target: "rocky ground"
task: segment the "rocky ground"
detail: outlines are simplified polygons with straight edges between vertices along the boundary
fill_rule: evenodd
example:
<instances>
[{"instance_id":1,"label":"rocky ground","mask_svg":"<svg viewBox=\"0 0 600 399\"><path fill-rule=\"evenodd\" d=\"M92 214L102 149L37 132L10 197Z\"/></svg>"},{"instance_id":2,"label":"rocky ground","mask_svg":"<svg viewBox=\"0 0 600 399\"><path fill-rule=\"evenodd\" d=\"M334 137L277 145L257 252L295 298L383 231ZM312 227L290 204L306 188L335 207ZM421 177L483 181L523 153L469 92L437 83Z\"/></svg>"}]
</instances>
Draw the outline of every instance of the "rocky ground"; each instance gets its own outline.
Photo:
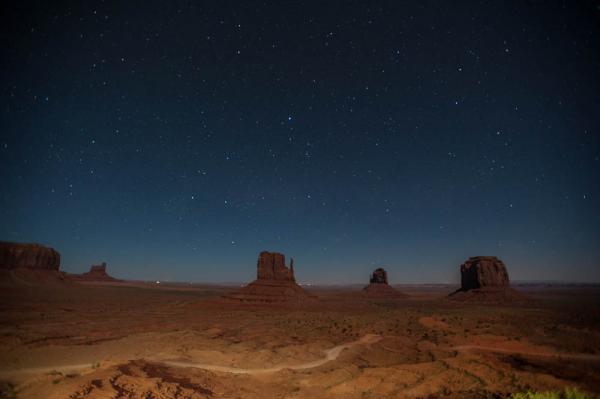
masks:
<instances>
[{"instance_id":1,"label":"rocky ground","mask_svg":"<svg viewBox=\"0 0 600 399\"><path fill-rule=\"evenodd\" d=\"M530 302L515 304L475 304L446 300L453 287L399 287L409 298L394 300L372 300L360 295L361 288L311 289L320 301L293 305L256 305L234 304L221 301L219 297L235 288L222 287L129 283L87 283L67 282L41 286L6 281L0 288L0 397L35 398L408 398L449 397L473 398L500 397L529 389L544 390L574 387L600 393L600 288L526 288Z\"/></svg>"}]
</instances>

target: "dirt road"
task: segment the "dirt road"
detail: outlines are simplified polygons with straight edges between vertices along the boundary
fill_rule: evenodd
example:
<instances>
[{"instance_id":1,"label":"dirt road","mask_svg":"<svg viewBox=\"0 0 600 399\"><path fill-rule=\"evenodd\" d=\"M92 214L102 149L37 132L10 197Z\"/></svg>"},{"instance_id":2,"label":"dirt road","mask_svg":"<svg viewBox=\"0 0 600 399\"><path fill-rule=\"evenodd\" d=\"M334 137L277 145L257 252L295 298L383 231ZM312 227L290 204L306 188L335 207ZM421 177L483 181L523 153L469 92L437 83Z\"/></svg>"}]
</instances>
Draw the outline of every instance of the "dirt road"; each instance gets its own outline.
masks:
<instances>
[{"instance_id":1,"label":"dirt road","mask_svg":"<svg viewBox=\"0 0 600 399\"><path fill-rule=\"evenodd\" d=\"M161 362L169 366L198 368L206 370L238 374L260 374L277 372L285 369L298 370L308 369L318 367L326 363L335 360L346 349L359 345L367 345L378 342L384 337L374 334L367 334L358 340L352 342L339 345L325 351L325 357L321 359L309 362L293 365L283 365L270 368L259 368L251 369L230 367L190 362L166 361Z\"/></svg>"}]
</instances>

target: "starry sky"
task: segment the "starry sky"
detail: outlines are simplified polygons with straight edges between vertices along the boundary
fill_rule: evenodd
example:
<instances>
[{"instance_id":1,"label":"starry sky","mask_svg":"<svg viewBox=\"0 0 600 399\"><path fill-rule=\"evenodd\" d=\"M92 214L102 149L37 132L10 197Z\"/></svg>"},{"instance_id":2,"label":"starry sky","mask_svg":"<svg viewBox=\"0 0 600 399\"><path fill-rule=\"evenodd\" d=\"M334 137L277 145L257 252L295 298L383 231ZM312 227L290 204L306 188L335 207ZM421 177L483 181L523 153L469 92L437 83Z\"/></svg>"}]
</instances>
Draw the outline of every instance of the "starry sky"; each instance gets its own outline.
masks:
<instances>
[{"instance_id":1,"label":"starry sky","mask_svg":"<svg viewBox=\"0 0 600 399\"><path fill-rule=\"evenodd\" d=\"M93 263L107 261L110 274L120 278L218 282L242 282L254 279L257 254L263 249L293 255L299 281L325 283L366 283L374 267L385 266L393 283L459 282L459 264L472 255L497 255L507 264L512 280L600 281L600 3L596 1L491 1L461 2L428 0L411 2L209 2L159 1L13 2L2 5L0 175L0 240L49 244L62 254L61 270L81 273Z\"/></svg>"}]
</instances>

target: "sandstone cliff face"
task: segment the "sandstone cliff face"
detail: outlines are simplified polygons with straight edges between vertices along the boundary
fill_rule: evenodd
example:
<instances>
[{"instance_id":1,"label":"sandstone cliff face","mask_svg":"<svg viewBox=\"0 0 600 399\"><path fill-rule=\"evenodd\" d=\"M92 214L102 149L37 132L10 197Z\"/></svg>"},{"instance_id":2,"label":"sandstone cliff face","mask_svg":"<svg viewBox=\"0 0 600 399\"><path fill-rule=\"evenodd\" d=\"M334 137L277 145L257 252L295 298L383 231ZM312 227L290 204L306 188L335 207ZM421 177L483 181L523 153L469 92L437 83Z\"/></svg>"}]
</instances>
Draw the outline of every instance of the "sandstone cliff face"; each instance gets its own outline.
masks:
<instances>
[{"instance_id":1,"label":"sandstone cliff face","mask_svg":"<svg viewBox=\"0 0 600 399\"><path fill-rule=\"evenodd\" d=\"M291 261L289 269L285 264L285 257L282 253L264 251L259 254L257 265L257 279L262 280L293 281L295 280L293 265L293 258Z\"/></svg>"},{"instance_id":2,"label":"sandstone cliff face","mask_svg":"<svg viewBox=\"0 0 600 399\"><path fill-rule=\"evenodd\" d=\"M509 277L506 267L503 262L494 256L478 256L471 257L460 267L461 275L461 289L465 291L473 289L492 287L500 288L509 286Z\"/></svg>"},{"instance_id":3,"label":"sandstone cliff face","mask_svg":"<svg viewBox=\"0 0 600 399\"><path fill-rule=\"evenodd\" d=\"M25 268L28 269L45 270L58 271L60 266L60 254L54 249L37 244L26 244L20 243L0 242L0 269L8 269L8 270Z\"/></svg>"},{"instance_id":4,"label":"sandstone cliff face","mask_svg":"<svg viewBox=\"0 0 600 399\"><path fill-rule=\"evenodd\" d=\"M388 284L388 280L387 273L383 268L377 268L372 274L370 279L370 283L383 284Z\"/></svg>"},{"instance_id":5,"label":"sandstone cliff face","mask_svg":"<svg viewBox=\"0 0 600 399\"><path fill-rule=\"evenodd\" d=\"M526 302L530 299L521 293L511 288L507 269L503 262L494 256L478 256L471 257L460 266L461 278L461 288L451 294L449 298L455 301L487 303L518 302Z\"/></svg>"}]
</instances>

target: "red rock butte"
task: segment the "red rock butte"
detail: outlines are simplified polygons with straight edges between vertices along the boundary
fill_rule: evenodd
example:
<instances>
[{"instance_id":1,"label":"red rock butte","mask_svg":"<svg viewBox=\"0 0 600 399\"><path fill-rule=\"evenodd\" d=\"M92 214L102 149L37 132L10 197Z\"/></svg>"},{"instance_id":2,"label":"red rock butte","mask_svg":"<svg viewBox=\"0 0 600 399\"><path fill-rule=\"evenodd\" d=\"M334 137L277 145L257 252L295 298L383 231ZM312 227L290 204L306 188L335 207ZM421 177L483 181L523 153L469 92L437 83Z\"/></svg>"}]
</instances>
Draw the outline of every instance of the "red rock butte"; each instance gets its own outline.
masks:
<instances>
[{"instance_id":1,"label":"red rock butte","mask_svg":"<svg viewBox=\"0 0 600 399\"><path fill-rule=\"evenodd\" d=\"M377 268L371 275L369 285L365 286L362 291L363 295L370 298L393 299L406 298L407 295L395 289L388 284L388 279L387 272L382 268Z\"/></svg>"},{"instance_id":2,"label":"red rock butte","mask_svg":"<svg viewBox=\"0 0 600 399\"><path fill-rule=\"evenodd\" d=\"M257 279L262 280L293 281L295 281L293 259L290 260L290 266L289 268L285 266L285 256L280 253L263 251L259 255L257 263Z\"/></svg>"},{"instance_id":3,"label":"red rock butte","mask_svg":"<svg viewBox=\"0 0 600 399\"><path fill-rule=\"evenodd\" d=\"M3 280L21 283L23 282L32 283L44 283L64 280L64 275L59 271L60 265L60 254L52 248L33 243L22 243L0 242L0 271Z\"/></svg>"},{"instance_id":4,"label":"red rock butte","mask_svg":"<svg viewBox=\"0 0 600 399\"><path fill-rule=\"evenodd\" d=\"M508 272L506 266L501 260L494 256L477 256L471 257L460 266L461 278L461 288L449 295L450 299L461 301L486 302L506 302L527 300L526 296L511 288Z\"/></svg>"},{"instance_id":5,"label":"red rock butte","mask_svg":"<svg viewBox=\"0 0 600 399\"><path fill-rule=\"evenodd\" d=\"M13 269L22 268L44 270L51 270L58 271L60 266L60 254L52 248L46 247L42 245L33 243L22 243L0 242L0 268L5 269Z\"/></svg>"},{"instance_id":6,"label":"red rock butte","mask_svg":"<svg viewBox=\"0 0 600 399\"><path fill-rule=\"evenodd\" d=\"M249 284L234 292L224 297L224 300L254 303L302 302L308 300L314 300L317 298L307 292L295 282L293 258L288 268L285 264L285 256L280 253L263 251L259 255L257 266L257 279Z\"/></svg>"},{"instance_id":7,"label":"red rock butte","mask_svg":"<svg viewBox=\"0 0 600 399\"><path fill-rule=\"evenodd\" d=\"M69 275L70 278L77 281L120 281L111 276L106 272L107 266L105 262L98 265L93 265L90 267L90 271L86 272L82 274L75 274Z\"/></svg>"}]
</instances>

